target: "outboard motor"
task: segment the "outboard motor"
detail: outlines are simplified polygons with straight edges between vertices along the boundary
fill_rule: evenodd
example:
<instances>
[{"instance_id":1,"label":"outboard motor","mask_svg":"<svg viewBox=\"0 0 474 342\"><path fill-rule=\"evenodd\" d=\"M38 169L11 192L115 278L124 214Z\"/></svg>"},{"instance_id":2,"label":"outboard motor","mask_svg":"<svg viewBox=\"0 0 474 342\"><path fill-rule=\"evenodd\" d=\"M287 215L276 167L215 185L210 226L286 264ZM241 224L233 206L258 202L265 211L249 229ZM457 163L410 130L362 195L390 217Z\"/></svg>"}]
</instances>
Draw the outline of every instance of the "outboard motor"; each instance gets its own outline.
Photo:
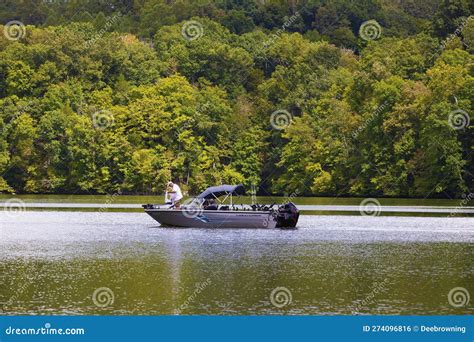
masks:
<instances>
[{"instance_id":1,"label":"outboard motor","mask_svg":"<svg viewBox=\"0 0 474 342\"><path fill-rule=\"evenodd\" d=\"M300 213L296 206L291 202L289 202L279 207L277 211L277 226L275 227L282 228L292 228L296 227Z\"/></svg>"}]
</instances>

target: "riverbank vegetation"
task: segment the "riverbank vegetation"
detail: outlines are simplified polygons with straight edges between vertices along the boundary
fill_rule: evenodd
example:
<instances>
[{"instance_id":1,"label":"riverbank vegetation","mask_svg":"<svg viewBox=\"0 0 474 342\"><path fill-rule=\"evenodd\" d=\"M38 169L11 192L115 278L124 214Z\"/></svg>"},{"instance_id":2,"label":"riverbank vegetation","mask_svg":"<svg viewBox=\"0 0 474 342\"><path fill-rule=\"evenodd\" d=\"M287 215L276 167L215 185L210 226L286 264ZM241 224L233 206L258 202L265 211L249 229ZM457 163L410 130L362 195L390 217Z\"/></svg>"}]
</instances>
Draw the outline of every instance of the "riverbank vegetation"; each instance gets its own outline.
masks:
<instances>
[{"instance_id":1,"label":"riverbank vegetation","mask_svg":"<svg viewBox=\"0 0 474 342\"><path fill-rule=\"evenodd\" d=\"M260 193L292 193L300 195L428 197L460 197L472 190L474 168L472 119L474 91L474 37L473 2L461 0L451 1L340 0L332 1L174 1L154 0L128 1L39 1L26 2L6 0L0 10L0 70L0 191L26 193L159 193L170 178L194 194L208 186L223 183L257 184Z\"/></svg>"}]
</instances>

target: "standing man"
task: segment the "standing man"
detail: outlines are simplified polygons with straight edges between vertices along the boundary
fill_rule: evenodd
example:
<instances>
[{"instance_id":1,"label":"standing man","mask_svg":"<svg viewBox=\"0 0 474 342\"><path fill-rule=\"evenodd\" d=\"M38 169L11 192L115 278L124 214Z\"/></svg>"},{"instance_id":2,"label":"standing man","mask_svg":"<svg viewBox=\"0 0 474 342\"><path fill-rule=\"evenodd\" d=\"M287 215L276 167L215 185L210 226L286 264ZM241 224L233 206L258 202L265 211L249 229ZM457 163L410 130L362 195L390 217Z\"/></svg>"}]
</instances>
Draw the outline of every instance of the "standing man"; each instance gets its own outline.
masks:
<instances>
[{"instance_id":1,"label":"standing man","mask_svg":"<svg viewBox=\"0 0 474 342\"><path fill-rule=\"evenodd\" d=\"M175 185L172 181L168 182L167 187L166 194L171 194L171 203L173 204L174 208L179 209L180 207L180 201L183 197L180 187L176 184Z\"/></svg>"}]
</instances>

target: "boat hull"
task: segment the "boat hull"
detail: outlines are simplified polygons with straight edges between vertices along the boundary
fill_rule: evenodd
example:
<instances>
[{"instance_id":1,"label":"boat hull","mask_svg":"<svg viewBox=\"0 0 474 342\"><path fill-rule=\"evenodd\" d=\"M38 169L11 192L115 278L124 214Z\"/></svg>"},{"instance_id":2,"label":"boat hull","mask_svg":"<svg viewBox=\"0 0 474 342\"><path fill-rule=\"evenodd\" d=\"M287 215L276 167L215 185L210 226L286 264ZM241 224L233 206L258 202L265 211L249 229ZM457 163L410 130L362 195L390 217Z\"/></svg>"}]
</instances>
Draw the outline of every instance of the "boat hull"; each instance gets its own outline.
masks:
<instances>
[{"instance_id":1,"label":"boat hull","mask_svg":"<svg viewBox=\"0 0 474 342\"><path fill-rule=\"evenodd\" d=\"M252 211L202 210L198 212L189 212L185 210L169 209L145 209L145 212L158 222L163 226L176 227L203 228L276 228L277 223L276 219L272 212L268 211Z\"/></svg>"}]
</instances>

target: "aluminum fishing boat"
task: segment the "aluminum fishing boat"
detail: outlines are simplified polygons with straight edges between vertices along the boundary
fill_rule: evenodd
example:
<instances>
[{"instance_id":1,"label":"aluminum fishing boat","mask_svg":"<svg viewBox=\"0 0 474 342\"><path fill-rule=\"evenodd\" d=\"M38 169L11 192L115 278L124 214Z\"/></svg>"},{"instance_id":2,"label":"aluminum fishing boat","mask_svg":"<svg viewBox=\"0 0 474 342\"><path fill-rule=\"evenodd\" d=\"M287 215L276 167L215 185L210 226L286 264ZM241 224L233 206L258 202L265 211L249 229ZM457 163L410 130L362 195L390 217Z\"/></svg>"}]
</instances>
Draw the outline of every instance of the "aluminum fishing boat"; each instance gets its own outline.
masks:
<instances>
[{"instance_id":1,"label":"aluminum fishing boat","mask_svg":"<svg viewBox=\"0 0 474 342\"><path fill-rule=\"evenodd\" d=\"M234 197L245 195L245 190L243 185L222 185L209 188L196 197L189 199L178 209L171 207L162 207L152 204L143 205L145 212L158 222L163 226L176 227L219 228L295 228L298 221L299 215L299 211L293 203L289 202L274 208L275 204L269 205L263 205L255 204L248 206L234 204ZM226 201L231 202L226 205Z\"/></svg>"}]
</instances>

